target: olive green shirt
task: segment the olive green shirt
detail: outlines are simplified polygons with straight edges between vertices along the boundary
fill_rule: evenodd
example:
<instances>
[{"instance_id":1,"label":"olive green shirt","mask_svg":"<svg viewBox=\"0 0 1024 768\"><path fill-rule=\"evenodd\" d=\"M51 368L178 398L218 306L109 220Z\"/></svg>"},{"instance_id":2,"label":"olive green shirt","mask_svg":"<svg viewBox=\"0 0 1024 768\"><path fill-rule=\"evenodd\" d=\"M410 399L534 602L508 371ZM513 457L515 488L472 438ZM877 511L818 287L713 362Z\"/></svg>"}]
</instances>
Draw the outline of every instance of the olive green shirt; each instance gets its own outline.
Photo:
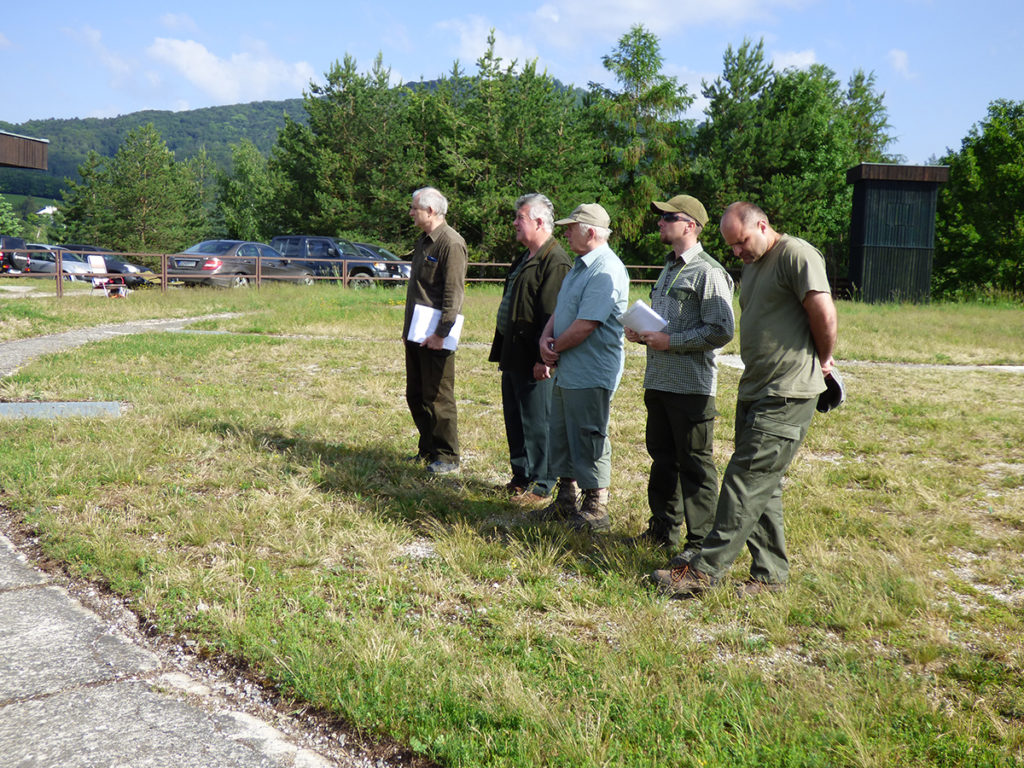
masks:
<instances>
[{"instance_id":1,"label":"olive green shirt","mask_svg":"<svg viewBox=\"0 0 1024 768\"><path fill-rule=\"evenodd\" d=\"M815 248L800 238L784 234L779 241L759 259L743 267L740 290L740 350L744 368L738 387L738 400L753 401L769 396L810 399L825 390L825 385L808 318L803 302L809 292L830 292L823 255Z\"/></svg>"},{"instance_id":2,"label":"olive green shirt","mask_svg":"<svg viewBox=\"0 0 1024 768\"><path fill-rule=\"evenodd\" d=\"M420 304L442 311L435 334L443 338L447 336L462 308L468 257L465 240L445 222L429 234L423 234L417 239L411 261L410 276L408 284L403 331L403 338L407 338L415 305Z\"/></svg>"}]
</instances>

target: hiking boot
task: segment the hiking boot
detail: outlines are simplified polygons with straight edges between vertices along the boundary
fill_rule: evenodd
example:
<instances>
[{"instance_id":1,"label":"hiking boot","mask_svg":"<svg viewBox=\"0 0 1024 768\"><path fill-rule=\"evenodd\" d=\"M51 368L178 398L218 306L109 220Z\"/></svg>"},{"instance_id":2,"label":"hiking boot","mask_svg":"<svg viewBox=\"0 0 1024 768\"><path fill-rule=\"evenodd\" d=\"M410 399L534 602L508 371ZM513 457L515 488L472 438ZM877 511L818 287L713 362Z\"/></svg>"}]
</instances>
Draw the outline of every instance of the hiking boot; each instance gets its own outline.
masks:
<instances>
[{"instance_id":1,"label":"hiking boot","mask_svg":"<svg viewBox=\"0 0 1024 768\"><path fill-rule=\"evenodd\" d=\"M579 530L589 530L593 532L599 532L609 530L611 526L610 519L607 509L609 495L607 487L583 490L583 499L580 509L568 521L570 527Z\"/></svg>"},{"instance_id":2,"label":"hiking boot","mask_svg":"<svg viewBox=\"0 0 1024 768\"><path fill-rule=\"evenodd\" d=\"M780 582L766 582L750 578L737 588L737 597L742 598L751 597L769 593L779 593L785 590L785 584Z\"/></svg>"},{"instance_id":3,"label":"hiking boot","mask_svg":"<svg viewBox=\"0 0 1024 768\"><path fill-rule=\"evenodd\" d=\"M669 563L669 568L674 568L683 566L688 564L693 558L699 554L701 550L693 547L686 547L683 551L672 557Z\"/></svg>"},{"instance_id":4,"label":"hiking boot","mask_svg":"<svg viewBox=\"0 0 1024 768\"><path fill-rule=\"evenodd\" d=\"M696 596L713 587L716 582L709 575L684 564L684 565L655 571L650 574L650 578L662 593L671 597L680 596Z\"/></svg>"},{"instance_id":5,"label":"hiking boot","mask_svg":"<svg viewBox=\"0 0 1024 768\"><path fill-rule=\"evenodd\" d=\"M579 498L579 488L574 479L559 479L553 501L545 507L534 512L531 517L539 522L552 522L568 520L577 513Z\"/></svg>"}]
</instances>

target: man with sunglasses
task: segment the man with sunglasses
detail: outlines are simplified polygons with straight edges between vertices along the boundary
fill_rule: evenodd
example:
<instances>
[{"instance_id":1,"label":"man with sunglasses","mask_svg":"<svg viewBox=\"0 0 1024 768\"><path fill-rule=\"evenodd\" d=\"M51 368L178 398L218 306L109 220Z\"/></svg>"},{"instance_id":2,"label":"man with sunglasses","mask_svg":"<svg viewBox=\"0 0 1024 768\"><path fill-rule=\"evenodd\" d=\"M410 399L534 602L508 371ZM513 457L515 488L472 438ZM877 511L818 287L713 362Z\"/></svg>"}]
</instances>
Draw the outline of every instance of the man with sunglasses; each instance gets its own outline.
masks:
<instances>
[{"instance_id":1,"label":"man with sunglasses","mask_svg":"<svg viewBox=\"0 0 1024 768\"><path fill-rule=\"evenodd\" d=\"M732 305L733 281L723 267L704 251L698 239L709 218L701 201L682 193L665 202L651 202L651 209L659 215L658 225L661 241L673 249L651 292L651 306L667 323L661 331L639 333L626 328L626 339L647 346L644 401L647 409L646 446L652 460L648 488L648 500L651 514L646 531L632 539L633 543L668 549L683 546L681 557L687 559L700 551L703 539L712 527L718 498L718 476L712 456L717 376L716 350L729 342L735 332ZM685 539L680 541L683 523L686 528Z\"/></svg>"}]
</instances>

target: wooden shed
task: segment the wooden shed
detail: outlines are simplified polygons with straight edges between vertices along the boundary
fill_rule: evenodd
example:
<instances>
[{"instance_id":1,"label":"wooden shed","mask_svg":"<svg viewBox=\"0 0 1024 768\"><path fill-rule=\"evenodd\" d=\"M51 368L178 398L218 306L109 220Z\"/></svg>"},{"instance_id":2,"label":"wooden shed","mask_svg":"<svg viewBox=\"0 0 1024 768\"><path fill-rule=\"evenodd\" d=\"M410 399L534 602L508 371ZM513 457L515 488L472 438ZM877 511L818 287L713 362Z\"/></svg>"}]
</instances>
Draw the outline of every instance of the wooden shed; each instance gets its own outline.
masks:
<instances>
[{"instance_id":1,"label":"wooden shed","mask_svg":"<svg viewBox=\"0 0 1024 768\"><path fill-rule=\"evenodd\" d=\"M48 140L22 136L0 130L0 166L43 170L47 170L47 158Z\"/></svg>"},{"instance_id":2,"label":"wooden shed","mask_svg":"<svg viewBox=\"0 0 1024 768\"><path fill-rule=\"evenodd\" d=\"M902 300L921 301L929 297L934 248L935 220L938 185L949 180L949 166L916 166L864 163L847 170L847 182L854 185L850 239L849 279L862 300L870 302L898 301Z\"/></svg>"}]
</instances>

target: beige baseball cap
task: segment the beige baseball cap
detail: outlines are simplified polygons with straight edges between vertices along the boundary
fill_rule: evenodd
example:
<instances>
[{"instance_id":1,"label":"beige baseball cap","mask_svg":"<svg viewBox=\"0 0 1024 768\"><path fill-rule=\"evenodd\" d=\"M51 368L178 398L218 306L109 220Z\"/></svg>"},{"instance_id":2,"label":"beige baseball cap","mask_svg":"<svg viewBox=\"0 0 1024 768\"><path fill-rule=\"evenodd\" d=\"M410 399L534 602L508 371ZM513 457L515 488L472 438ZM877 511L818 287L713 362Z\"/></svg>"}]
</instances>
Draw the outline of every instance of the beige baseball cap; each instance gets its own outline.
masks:
<instances>
[{"instance_id":1,"label":"beige baseball cap","mask_svg":"<svg viewBox=\"0 0 1024 768\"><path fill-rule=\"evenodd\" d=\"M682 213L696 221L702 227L706 226L708 218L704 205L697 199L689 195L682 194L673 197L664 203L655 201L650 204L653 211L660 213Z\"/></svg>"},{"instance_id":2,"label":"beige baseball cap","mask_svg":"<svg viewBox=\"0 0 1024 768\"><path fill-rule=\"evenodd\" d=\"M565 225L575 223L581 223L604 228L610 228L610 218L607 212L600 204L594 203L578 205L568 217L555 221L554 224L559 225Z\"/></svg>"}]
</instances>

